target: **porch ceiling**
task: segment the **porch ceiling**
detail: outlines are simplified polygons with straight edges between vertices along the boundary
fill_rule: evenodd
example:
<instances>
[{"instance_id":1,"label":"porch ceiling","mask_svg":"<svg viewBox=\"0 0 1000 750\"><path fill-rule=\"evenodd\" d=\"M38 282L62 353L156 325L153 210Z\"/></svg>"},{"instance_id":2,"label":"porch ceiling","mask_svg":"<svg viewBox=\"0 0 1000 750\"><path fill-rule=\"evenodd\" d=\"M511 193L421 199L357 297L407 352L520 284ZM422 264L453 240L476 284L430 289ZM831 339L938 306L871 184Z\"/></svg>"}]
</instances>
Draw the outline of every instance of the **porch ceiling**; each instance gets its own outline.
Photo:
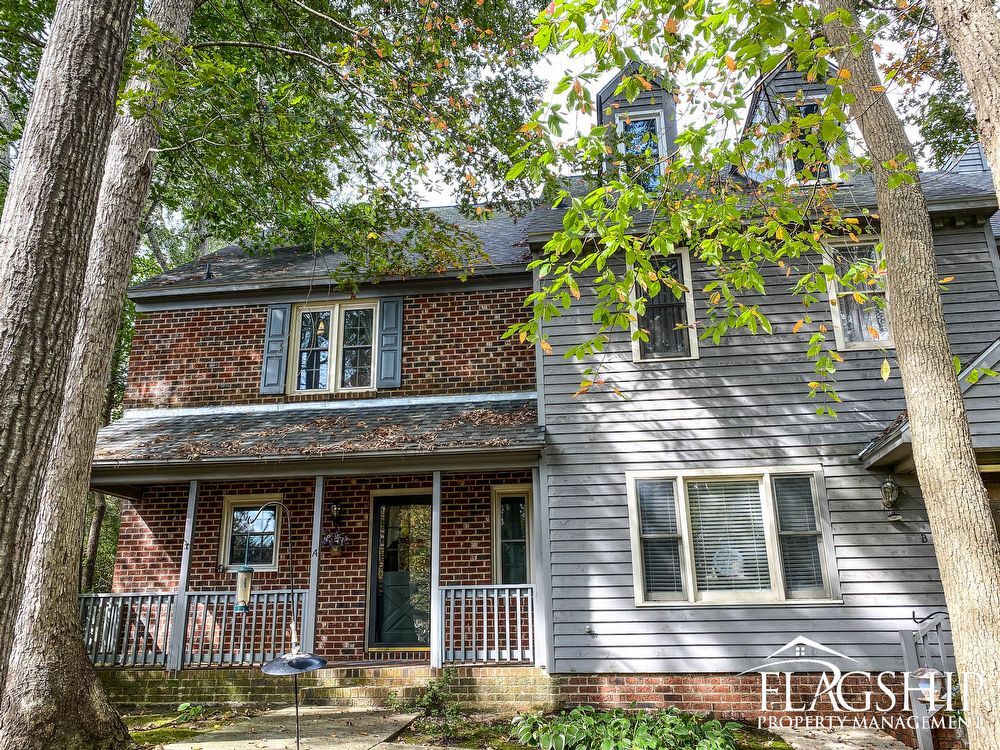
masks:
<instances>
[{"instance_id":1,"label":"porch ceiling","mask_svg":"<svg viewBox=\"0 0 1000 750\"><path fill-rule=\"evenodd\" d=\"M126 416L100 431L94 461L95 480L108 481L141 467L240 464L282 464L351 459L363 461L477 453L539 452L544 440L543 429L538 423L535 399L478 400L466 402L391 405L329 409L320 404L277 410L265 407L234 411L230 409L162 410L140 412Z\"/></svg>"}]
</instances>

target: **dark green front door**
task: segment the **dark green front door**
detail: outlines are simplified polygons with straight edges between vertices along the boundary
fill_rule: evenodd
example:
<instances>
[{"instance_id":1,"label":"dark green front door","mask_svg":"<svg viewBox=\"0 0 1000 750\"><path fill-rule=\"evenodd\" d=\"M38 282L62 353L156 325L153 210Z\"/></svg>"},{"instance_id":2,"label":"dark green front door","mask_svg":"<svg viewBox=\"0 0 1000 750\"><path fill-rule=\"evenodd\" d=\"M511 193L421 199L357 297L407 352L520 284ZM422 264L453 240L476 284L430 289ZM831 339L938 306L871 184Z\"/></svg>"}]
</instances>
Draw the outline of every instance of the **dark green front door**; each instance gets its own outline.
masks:
<instances>
[{"instance_id":1,"label":"dark green front door","mask_svg":"<svg viewBox=\"0 0 1000 750\"><path fill-rule=\"evenodd\" d=\"M372 556L373 579L370 626L370 641L376 646L409 647L426 647L429 643L431 548L431 507L429 498L422 496L389 496L376 498Z\"/></svg>"}]
</instances>

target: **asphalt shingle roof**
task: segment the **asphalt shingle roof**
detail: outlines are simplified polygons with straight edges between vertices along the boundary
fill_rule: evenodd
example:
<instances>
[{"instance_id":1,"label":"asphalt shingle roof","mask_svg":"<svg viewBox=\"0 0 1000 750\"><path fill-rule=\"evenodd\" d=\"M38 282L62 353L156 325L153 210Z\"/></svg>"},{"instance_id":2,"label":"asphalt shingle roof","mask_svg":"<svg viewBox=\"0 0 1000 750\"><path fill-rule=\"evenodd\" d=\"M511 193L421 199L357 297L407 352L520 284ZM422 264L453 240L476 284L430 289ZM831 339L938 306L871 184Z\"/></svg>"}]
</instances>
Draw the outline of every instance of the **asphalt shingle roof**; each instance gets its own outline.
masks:
<instances>
[{"instance_id":1,"label":"asphalt shingle roof","mask_svg":"<svg viewBox=\"0 0 1000 750\"><path fill-rule=\"evenodd\" d=\"M193 288L241 283L294 281L306 279L327 280L344 257L334 252L316 252L311 248L277 248L269 252L252 254L237 246L229 246L159 275L137 286L136 290L151 291L178 286ZM516 267L525 265L530 258L529 242L539 242L562 228L565 208L542 205L519 219L501 213L490 219L478 220L463 216L456 207L431 208L444 220L478 237L489 259L482 267ZM951 170L921 173L920 180L930 206L946 204L952 206L966 202L996 202L990 171L975 172ZM845 211L875 208L876 202L873 181L869 175L861 174L839 186L834 199L836 204ZM586 186L581 179L571 179L570 190L575 194L586 194ZM635 217L635 224L642 227L651 217L651 212L642 212ZM205 273L210 262L212 277L208 280Z\"/></svg>"},{"instance_id":2,"label":"asphalt shingle roof","mask_svg":"<svg viewBox=\"0 0 1000 750\"><path fill-rule=\"evenodd\" d=\"M310 247L283 247L264 252L251 253L236 245L231 245L158 275L133 288L141 290L202 283L214 285L228 283L301 279L306 278L327 279L344 259L342 254L331 252L316 252ZM455 206L430 209L444 221L474 235L481 241L489 260L478 267L524 265L528 262L529 251L524 239L524 229L522 221L510 215L499 213L492 218L479 220L466 217ZM206 279L206 270L211 263L211 279Z\"/></svg>"},{"instance_id":3,"label":"asphalt shingle roof","mask_svg":"<svg viewBox=\"0 0 1000 750\"><path fill-rule=\"evenodd\" d=\"M130 413L100 431L95 456L96 464L240 459L274 459L332 457L346 457L359 454L422 454L446 451L541 447L544 429L538 425L535 399L513 400L347 408L325 408L321 405L304 405L300 408L232 410L161 410Z\"/></svg>"}]
</instances>

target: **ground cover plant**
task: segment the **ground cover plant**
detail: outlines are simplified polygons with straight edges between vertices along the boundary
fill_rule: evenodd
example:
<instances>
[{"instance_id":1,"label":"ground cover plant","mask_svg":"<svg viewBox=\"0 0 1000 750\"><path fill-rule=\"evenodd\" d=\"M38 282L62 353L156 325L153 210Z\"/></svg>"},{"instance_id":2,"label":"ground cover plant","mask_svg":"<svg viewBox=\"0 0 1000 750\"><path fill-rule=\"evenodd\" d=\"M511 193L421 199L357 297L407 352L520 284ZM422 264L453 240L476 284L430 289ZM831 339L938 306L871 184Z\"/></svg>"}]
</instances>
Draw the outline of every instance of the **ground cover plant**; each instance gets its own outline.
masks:
<instances>
[{"instance_id":1,"label":"ground cover plant","mask_svg":"<svg viewBox=\"0 0 1000 750\"><path fill-rule=\"evenodd\" d=\"M673 708L655 711L640 711L619 709L600 711L588 706L583 706L555 715L528 714L517 718L514 723L513 736L524 745L542 750L652 750L670 748L689 750L735 750L737 746L735 733L742 728L740 724L698 717L682 713Z\"/></svg>"}]
</instances>

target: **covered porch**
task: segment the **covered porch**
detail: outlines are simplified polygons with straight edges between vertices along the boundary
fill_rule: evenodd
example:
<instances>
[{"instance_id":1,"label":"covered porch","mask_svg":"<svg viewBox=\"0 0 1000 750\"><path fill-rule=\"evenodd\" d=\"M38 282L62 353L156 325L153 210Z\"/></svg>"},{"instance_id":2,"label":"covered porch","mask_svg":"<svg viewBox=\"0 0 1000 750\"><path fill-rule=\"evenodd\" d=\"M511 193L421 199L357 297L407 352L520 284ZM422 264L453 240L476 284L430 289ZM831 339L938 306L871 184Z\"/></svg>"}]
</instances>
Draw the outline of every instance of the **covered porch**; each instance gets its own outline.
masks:
<instances>
[{"instance_id":1,"label":"covered porch","mask_svg":"<svg viewBox=\"0 0 1000 750\"><path fill-rule=\"evenodd\" d=\"M203 430L157 413L158 424L127 425L116 435L103 435L94 472L94 487L126 498L112 593L80 595L81 626L90 657L99 668L184 669L258 666L291 649L294 630L303 649L323 656L333 665L408 663L433 668L451 665L543 665L547 612L538 590L542 575L538 463L541 441L533 408L507 400L489 407L455 408L436 419L439 430L400 431L395 438L423 443L416 449L393 447L363 455L260 455L248 441L234 441L218 416ZM143 445L168 446L182 428L184 442L210 454L205 438L220 432L255 460L201 454L168 464L164 458L101 459L127 442L136 454L136 427L144 428ZM269 414L269 452L284 434L301 441L303 419L339 431L373 423L375 409L304 409L276 430ZM236 570L253 567L252 590L243 613L237 608ZM465 434L446 449L434 444L457 429ZM330 439L313 431L311 445L328 445Z\"/></svg>"}]
</instances>

